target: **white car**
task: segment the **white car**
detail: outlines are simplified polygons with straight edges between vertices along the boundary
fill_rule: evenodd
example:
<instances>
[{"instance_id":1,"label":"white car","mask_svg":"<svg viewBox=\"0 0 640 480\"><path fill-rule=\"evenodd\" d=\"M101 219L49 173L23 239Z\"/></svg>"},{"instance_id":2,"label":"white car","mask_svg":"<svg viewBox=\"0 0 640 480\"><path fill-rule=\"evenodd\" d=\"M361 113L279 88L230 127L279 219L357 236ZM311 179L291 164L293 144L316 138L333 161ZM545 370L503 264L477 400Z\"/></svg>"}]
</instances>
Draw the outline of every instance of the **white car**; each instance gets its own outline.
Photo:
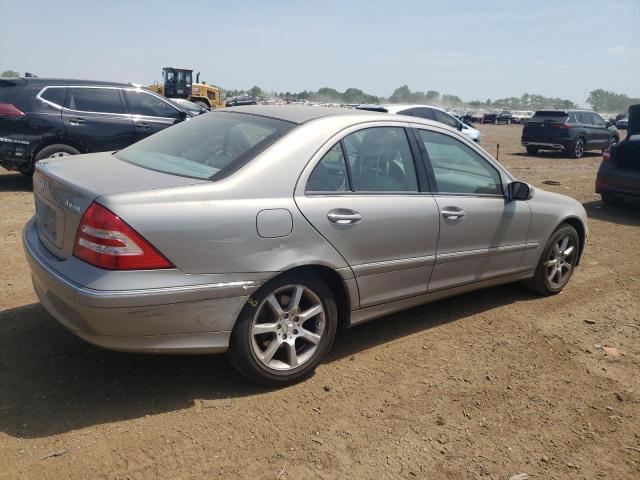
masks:
<instances>
[{"instance_id":1,"label":"white car","mask_svg":"<svg viewBox=\"0 0 640 480\"><path fill-rule=\"evenodd\" d=\"M476 142L480 142L481 135L480 131L463 122L450 114L439 108L427 105L415 104L388 104L384 105L358 105L358 109L413 116L436 121L457 129L470 139Z\"/></svg>"}]
</instances>

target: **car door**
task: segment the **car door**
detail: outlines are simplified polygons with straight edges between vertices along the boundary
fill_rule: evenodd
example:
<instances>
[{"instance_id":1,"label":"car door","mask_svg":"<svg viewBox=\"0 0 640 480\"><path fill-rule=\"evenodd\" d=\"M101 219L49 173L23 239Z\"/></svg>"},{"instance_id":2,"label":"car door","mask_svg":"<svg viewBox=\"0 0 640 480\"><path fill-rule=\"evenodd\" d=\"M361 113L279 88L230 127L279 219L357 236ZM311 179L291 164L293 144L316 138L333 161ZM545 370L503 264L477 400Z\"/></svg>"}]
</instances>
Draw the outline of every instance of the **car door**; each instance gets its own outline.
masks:
<instances>
[{"instance_id":1,"label":"car door","mask_svg":"<svg viewBox=\"0 0 640 480\"><path fill-rule=\"evenodd\" d=\"M600 141L598 137L597 127L593 124L594 120L590 112L577 112L577 116L583 130L585 134L586 149L596 148L599 144Z\"/></svg>"},{"instance_id":2,"label":"car door","mask_svg":"<svg viewBox=\"0 0 640 480\"><path fill-rule=\"evenodd\" d=\"M172 104L163 99L159 96L147 91L138 89L126 89L124 92L129 113L134 123L135 140L138 141L183 120L186 114Z\"/></svg>"},{"instance_id":3,"label":"car door","mask_svg":"<svg viewBox=\"0 0 640 480\"><path fill-rule=\"evenodd\" d=\"M427 171L432 181L439 213L440 231L436 255L436 261L429 285L429 292L484 280L517 272L521 267L521 261L526 247L531 214L528 201L509 201L503 193L508 179L502 177L500 170L474 147L447 132L417 127L416 134L426 162Z\"/></svg>"},{"instance_id":4,"label":"car door","mask_svg":"<svg viewBox=\"0 0 640 480\"><path fill-rule=\"evenodd\" d=\"M318 152L301 178L304 190L297 190L296 202L302 213L317 230L342 255L353 271L360 294L360 306L365 307L425 293L435 258L439 224L437 207L433 196L427 192L424 165L416 167L414 155L416 144L410 137L410 131L397 124L384 124L374 127L356 127L344 132L342 138L336 137Z\"/></svg>"},{"instance_id":5,"label":"car door","mask_svg":"<svg viewBox=\"0 0 640 480\"><path fill-rule=\"evenodd\" d=\"M610 142L611 133L607 127L606 122L596 113L591 112L590 115L591 115L594 134L596 138L598 147L603 149L608 147Z\"/></svg>"},{"instance_id":6,"label":"car door","mask_svg":"<svg viewBox=\"0 0 640 480\"><path fill-rule=\"evenodd\" d=\"M133 124L131 120L125 113L119 88L107 87L68 86L65 104L62 113L62 118L67 136L75 143L81 145L89 152L94 152L118 150L130 145L134 140Z\"/></svg>"}]
</instances>

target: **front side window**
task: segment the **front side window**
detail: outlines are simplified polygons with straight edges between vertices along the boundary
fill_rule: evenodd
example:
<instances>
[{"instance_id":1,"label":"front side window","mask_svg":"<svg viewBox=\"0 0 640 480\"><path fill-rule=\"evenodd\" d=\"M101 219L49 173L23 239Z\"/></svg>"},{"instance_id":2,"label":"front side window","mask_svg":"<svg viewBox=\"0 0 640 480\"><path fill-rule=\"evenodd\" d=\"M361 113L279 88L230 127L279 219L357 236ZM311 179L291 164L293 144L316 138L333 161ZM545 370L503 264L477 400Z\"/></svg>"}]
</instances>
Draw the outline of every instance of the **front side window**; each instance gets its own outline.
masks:
<instances>
[{"instance_id":1,"label":"front side window","mask_svg":"<svg viewBox=\"0 0 640 480\"><path fill-rule=\"evenodd\" d=\"M143 91L137 90L127 90L125 93L130 114L136 115L158 117L178 119L181 112L167 102L155 96Z\"/></svg>"},{"instance_id":2,"label":"front side window","mask_svg":"<svg viewBox=\"0 0 640 480\"><path fill-rule=\"evenodd\" d=\"M68 108L73 110L86 112L103 113L114 113L119 114L124 113L118 90L111 88L90 88L68 87Z\"/></svg>"},{"instance_id":3,"label":"front side window","mask_svg":"<svg viewBox=\"0 0 640 480\"><path fill-rule=\"evenodd\" d=\"M187 122L183 122L159 132L115 153L116 158L149 169L171 174L194 178L215 180L240 168L294 127L293 123L251 115L223 112L214 112L196 117Z\"/></svg>"},{"instance_id":4,"label":"front side window","mask_svg":"<svg viewBox=\"0 0 640 480\"><path fill-rule=\"evenodd\" d=\"M586 112L579 112L578 114L580 122L580 123L589 125L592 124L592 118L590 113Z\"/></svg>"},{"instance_id":5,"label":"front side window","mask_svg":"<svg viewBox=\"0 0 640 480\"><path fill-rule=\"evenodd\" d=\"M420 129L418 134L427 152L434 174L438 191L442 193L467 194L484 194L503 195L500 173L488 162L462 142L448 135Z\"/></svg>"},{"instance_id":6,"label":"front side window","mask_svg":"<svg viewBox=\"0 0 640 480\"><path fill-rule=\"evenodd\" d=\"M605 122L604 121L599 115L595 113L591 113L592 122L594 125L601 126L605 126Z\"/></svg>"},{"instance_id":7,"label":"front side window","mask_svg":"<svg viewBox=\"0 0 640 480\"><path fill-rule=\"evenodd\" d=\"M435 109L432 111L434 112L435 120L439 122L454 128L457 128L459 123L455 118L448 114L439 110Z\"/></svg>"},{"instance_id":8,"label":"front side window","mask_svg":"<svg viewBox=\"0 0 640 480\"><path fill-rule=\"evenodd\" d=\"M327 152L316 166L309 178L306 188L306 192L342 192L350 190L347 169L340 141Z\"/></svg>"},{"instance_id":9,"label":"front side window","mask_svg":"<svg viewBox=\"0 0 640 480\"><path fill-rule=\"evenodd\" d=\"M418 192L417 178L412 154L404 128L398 127L373 127L357 131L346 136L343 140L348 157L349 166L353 181L353 189L357 192Z\"/></svg>"}]
</instances>

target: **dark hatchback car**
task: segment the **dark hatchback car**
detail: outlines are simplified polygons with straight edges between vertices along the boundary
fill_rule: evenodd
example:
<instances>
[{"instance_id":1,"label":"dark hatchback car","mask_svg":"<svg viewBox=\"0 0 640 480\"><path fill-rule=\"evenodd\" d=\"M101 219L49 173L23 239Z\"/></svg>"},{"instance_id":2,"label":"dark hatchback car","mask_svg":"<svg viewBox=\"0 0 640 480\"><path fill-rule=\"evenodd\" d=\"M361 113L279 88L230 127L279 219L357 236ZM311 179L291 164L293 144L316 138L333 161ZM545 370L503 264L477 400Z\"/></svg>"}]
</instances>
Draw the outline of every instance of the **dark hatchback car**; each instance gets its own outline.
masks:
<instances>
[{"instance_id":1,"label":"dark hatchback car","mask_svg":"<svg viewBox=\"0 0 640 480\"><path fill-rule=\"evenodd\" d=\"M558 150L566 152L573 158L581 158L586 150L603 150L617 143L620 137L616 127L602 119L598 114L592 111L580 110L538 110L524 127L522 133L522 145L525 146L528 154L537 154L539 150Z\"/></svg>"},{"instance_id":2,"label":"dark hatchback car","mask_svg":"<svg viewBox=\"0 0 640 480\"><path fill-rule=\"evenodd\" d=\"M86 153L119 150L137 141L192 116L176 104L150 91L128 84L74 80L35 78L0 78L0 166L31 175L35 164L39 159Z\"/></svg>"},{"instance_id":3,"label":"dark hatchback car","mask_svg":"<svg viewBox=\"0 0 640 480\"><path fill-rule=\"evenodd\" d=\"M628 119L628 131L626 139L604 151L603 160L598 171L595 185L596 193L600 193L603 203L610 205L620 204L624 198L633 198L640 199L640 104L630 107Z\"/></svg>"}]
</instances>

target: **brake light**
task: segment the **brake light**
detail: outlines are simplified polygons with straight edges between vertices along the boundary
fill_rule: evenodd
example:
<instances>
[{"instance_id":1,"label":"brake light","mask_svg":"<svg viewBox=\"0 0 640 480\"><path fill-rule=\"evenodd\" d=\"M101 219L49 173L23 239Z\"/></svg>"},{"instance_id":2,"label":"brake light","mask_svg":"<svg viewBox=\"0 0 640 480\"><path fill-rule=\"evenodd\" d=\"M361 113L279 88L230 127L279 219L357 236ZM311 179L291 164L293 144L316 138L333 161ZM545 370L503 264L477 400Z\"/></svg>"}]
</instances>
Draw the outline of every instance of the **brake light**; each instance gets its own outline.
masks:
<instances>
[{"instance_id":1,"label":"brake light","mask_svg":"<svg viewBox=\"0 0 640 480\"><path fill-rule=\"evenodd\" d=\"M608 148L603 151L603 161L610 161L611 159L611 152L610 148Z\"/></svg>"},{"instance_id":2,"label":"brake light","mask_svg":"<svg viewBox=\"0 0 640 480\"><path fill-rule=\"evenodd\" d=\"M5 116L14 117L18 117L26 115L20 110L12 104L0 103L0 115Z\"/></svg>"},{"instance_id":3,"label":"brake light","mask_svg":"<svg viewBox=\"0 0 640 480\"><path fill-rule=\"evenodd\" d=\"M174 268L174 265L159 252L148 242L114 213L94 201L84 213L77 231L73 253L78 258L97 267L112 270L129 270Z\"/></svg>"}]
</instances>

